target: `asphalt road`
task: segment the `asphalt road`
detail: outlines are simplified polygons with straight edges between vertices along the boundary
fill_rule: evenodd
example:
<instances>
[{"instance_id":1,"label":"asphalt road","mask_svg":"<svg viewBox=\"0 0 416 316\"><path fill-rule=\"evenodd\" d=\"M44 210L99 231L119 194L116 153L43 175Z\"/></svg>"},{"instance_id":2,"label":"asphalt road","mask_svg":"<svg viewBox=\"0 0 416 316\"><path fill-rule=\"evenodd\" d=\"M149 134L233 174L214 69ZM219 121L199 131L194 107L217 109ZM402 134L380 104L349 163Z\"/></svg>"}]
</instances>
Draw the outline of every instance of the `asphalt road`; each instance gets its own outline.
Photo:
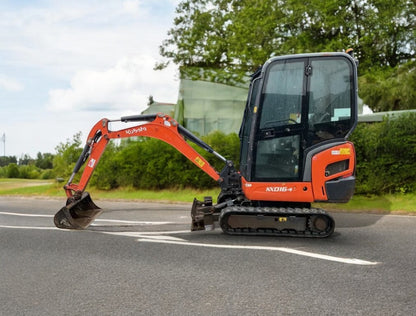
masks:
<instances>
[{"instance_id":1,"label":"asphalt road","mask_svg":"<svg viewBox=\"0 0 416 316\"><path fill-rule=\"evenodd\" d=\"M0 315L305 315L416 315L416 216L407 216L333 213L337 224L336 231L332 237L320 240L291 238L226 236L219 229L209 232L190 232L190 205L95 201L106 210L96 222L85 231L68 231L55 229L52 220L54 213L62 206L65 200L54 200L0 197Z\"/></svg>"}]
</instances>

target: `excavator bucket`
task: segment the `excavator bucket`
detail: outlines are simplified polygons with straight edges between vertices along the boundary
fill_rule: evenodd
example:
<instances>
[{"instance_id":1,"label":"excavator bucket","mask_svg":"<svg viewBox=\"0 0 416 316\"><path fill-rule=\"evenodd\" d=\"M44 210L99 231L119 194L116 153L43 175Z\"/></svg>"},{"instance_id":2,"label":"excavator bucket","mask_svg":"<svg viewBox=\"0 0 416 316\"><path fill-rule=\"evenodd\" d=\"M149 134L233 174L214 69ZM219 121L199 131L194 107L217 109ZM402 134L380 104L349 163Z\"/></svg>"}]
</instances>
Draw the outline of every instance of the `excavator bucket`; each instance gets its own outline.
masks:
<instances>
[{"instance_id":1,"label":"excavator bucket","mask_svg":"<svg viewBox=\"0 0 416 316\"><path fill-rule=\"evenodd\" d=\"M79 230L87 228L102 211L99 207L95 205L90 196L88 192L84 192L81 197L81 198L75 201L68 204L62 208L55 214L54 221L55 226L59 228L70 229L74 229Z\"/></svg>"}]
</instances>

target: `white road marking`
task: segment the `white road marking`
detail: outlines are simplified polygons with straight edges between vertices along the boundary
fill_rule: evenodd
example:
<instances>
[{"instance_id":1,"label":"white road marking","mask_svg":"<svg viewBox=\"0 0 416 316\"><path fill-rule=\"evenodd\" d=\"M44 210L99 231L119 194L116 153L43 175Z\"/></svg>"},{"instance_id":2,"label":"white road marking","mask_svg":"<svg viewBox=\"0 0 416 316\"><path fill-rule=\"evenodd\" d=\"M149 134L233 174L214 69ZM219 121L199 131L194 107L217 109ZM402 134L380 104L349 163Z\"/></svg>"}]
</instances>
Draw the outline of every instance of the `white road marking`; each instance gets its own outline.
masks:
<instances>
[{"instance_id":1,"label":"white road marking","mask_svg":"<svg viewBox=\"0 0 416 316\"><path fill-rule=\"evenodd\" d=\"M99 233L122 236L138 238L141 237L147 237L151 238L151 236L153 236L168 237L162 235L178 234L182 234L191 233L191 231L189 230L184 230L182 231L164 231L144 232L106 232L102 231Z\"/></svg>"},{"instance_id":2,"label":"white road marking","mask_svg":"<svg viewBox=\"0 0 416 316\"><path fill-rule=\"evenodd\" d=\"M174 224L174 222L160 221L135 221L123 220L103 219L97 219L90 225L93 226L104 226L102 225L95 225L96 222L103 223L117 223L122 224L141 225L161 225Z\"/></svg>"},{"instance_id":3,"label":"white road marking","mask_svg":"<svg viewBox=\"0 0 416 316\"><path fill-rule=\"evenodd\" d=\"M104 219L97 219L90 225L93 226L98 226L93 223L99 222L102 223L115 223L122 224L141 225L161 225L174 224L174 222L160 221L136 221L124 220ZM34 217L49 218L53 218L54 216L55 215L43 214L35 214L21 213L5 212L1 212L0 210L0 215L18 216L23 217ZM105 226L103 225L98 225L101 226Z\"/></svg>"},{"instance_id":4,"label":"white road marking","mask_svg":"<svg viewBox=\"0 0 416 316\"><path fill-rule=\"evenodd\" d=\"M52 230L69 231L74 231L72 230L65 230L59 229L56 227L49 227L39 226L41 227L33 226L14 226L4 225L0 225L0 228L18 229L38 230Z\"/></svg>"},{"instance_id":5,"label":"white road marking","mask_svg":"<svg viewBox=\"0 0 416 316\"><path fill-rule=\"evenodd\" d=\"M338 257L310 252L284 247L255 246L235 245L197 243L189 242L186 240L181 238L170 236L162 236L168 234L175 234L192 233L189 231L171 231L167 232L103 232L101 233L137 238L139 242L148 242L179 245L213 248L234 249L261 250L270 251L278 251L298 255L329 261L358 265L376 265L380 263L353 258L348 258Z\"/></svg>"},{"instance_id":6,"label":"white road marking","mask_svg":"<svg viewBox=\"0 0 416 316\"><path fill-rule=\"evenodd\" d=\"M179 241L186 242L186 240L181 238L170 236L162 235L170 232L155 232L151 233L141 232L103 232L101 233L113 235L130 237L137 238L143 238L155 240L162 240L167 241L165 240L175 241ZM181 231L185 233L189 233L189 231Z\"/></svg>"},{"instance_id":7,"label":"white road marking","mask_svg":"<svg viewBox=\"0 0 416 316\"><path fill-rule=\"evenodd\" d=\"M36 214L19 213L5 212L0 212L0 215L18 216L25 217L53 217L54 215Z\"/></svg>"},{"instance_id":8,"label":"white road marking","mask_svg":"<svg viewBox=\"0 0 416 316\"><path fill-rule=\"evenodd\" d=\"M153 232L98 232L100 233L137 238L138 242L147 242L167 244L191 246L212 248L233 249L259 250L270 251L278 251L323 260L349 264L358 265L376 265L380 263L353 258L347 258L331 256L284 247L255 246L216 244L193 243L181 238L165 235L191 233L188 229L185 231L175 231ZM174 224L174 222L161 222L139 221L131 221L104 219L99 219L95 221L102 222L145 225L155 225ZM53 227L20 226L19 226L0 225L0 228L19 229L46 230L73 231L75 230L64 230ZM36 217L53 217L53 215L37 214L30 214L6 212L0 212L0 215L2 215Z\"/></svg>"},{"instance_id":9,"label":"white road marking","mask_svg":"<svg viewBox=\"0 0 416 316\"><path fill-rule=\"evenodd\" d=\"M192 246L213 248L236 249L262 250L271 251L278 251L293 254L324 260L343 263L358 265L376 265L380 262L374 262L353 258L345 258L326 255L303 251L290 248L282 247L253 246L232 245L210 244L195 243L183 241L163 240L159 240L142 238L137 241L144 242L148 242L169 244L182 245Z\"/></svg>"}]
</instances>

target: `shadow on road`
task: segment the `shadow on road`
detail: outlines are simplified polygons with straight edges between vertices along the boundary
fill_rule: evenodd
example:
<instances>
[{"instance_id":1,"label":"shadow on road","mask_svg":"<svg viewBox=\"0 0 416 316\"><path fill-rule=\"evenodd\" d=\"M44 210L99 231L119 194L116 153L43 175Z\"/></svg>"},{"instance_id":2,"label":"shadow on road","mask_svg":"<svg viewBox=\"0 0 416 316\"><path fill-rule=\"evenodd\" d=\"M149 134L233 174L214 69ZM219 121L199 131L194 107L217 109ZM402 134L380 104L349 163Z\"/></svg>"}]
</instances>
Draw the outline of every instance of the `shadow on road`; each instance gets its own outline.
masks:
<instances>
[{"instance_id":1,"label":"shadow on road","mask_svg":"<svg viewBox=\"0 0 416 316\"><path fill-rule=\"evenodd\" d=\"M373 225L386 215L384 214L374 214L352 213L331 213L335 220L336 226L338 228L364 227Z\"/></svg>"}]
</instances>

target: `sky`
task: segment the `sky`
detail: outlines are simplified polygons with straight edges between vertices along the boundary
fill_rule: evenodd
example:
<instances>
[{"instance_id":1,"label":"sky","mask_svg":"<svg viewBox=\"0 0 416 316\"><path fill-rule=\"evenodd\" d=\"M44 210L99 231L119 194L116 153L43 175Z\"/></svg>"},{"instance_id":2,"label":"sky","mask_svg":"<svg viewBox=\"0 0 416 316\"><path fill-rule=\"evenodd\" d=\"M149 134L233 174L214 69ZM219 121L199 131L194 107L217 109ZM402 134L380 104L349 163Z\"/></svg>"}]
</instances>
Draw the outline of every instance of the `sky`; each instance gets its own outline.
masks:
<instances>
[{"instance_id":1,"label":"sky","mask_svg":"<svg viewBox=\"0 0 416 316\"><path fill-rule=\"evenodd\" d=\"M76 133L81 132L83 143L94 124L102 118L117 119L126 115L139 114L146 108L150 94L159 102L177 103L180 76L174 64L161 72L152 69L162 58L159 54L159 47L173 25L174 13L179 0L40 0L0 0L0 141L5 134L5 144L0 142L0 155L22 157L26 154L36 159L37 153L55 153L58 145L72 139Z\"/></svg>"}]
</instances>

